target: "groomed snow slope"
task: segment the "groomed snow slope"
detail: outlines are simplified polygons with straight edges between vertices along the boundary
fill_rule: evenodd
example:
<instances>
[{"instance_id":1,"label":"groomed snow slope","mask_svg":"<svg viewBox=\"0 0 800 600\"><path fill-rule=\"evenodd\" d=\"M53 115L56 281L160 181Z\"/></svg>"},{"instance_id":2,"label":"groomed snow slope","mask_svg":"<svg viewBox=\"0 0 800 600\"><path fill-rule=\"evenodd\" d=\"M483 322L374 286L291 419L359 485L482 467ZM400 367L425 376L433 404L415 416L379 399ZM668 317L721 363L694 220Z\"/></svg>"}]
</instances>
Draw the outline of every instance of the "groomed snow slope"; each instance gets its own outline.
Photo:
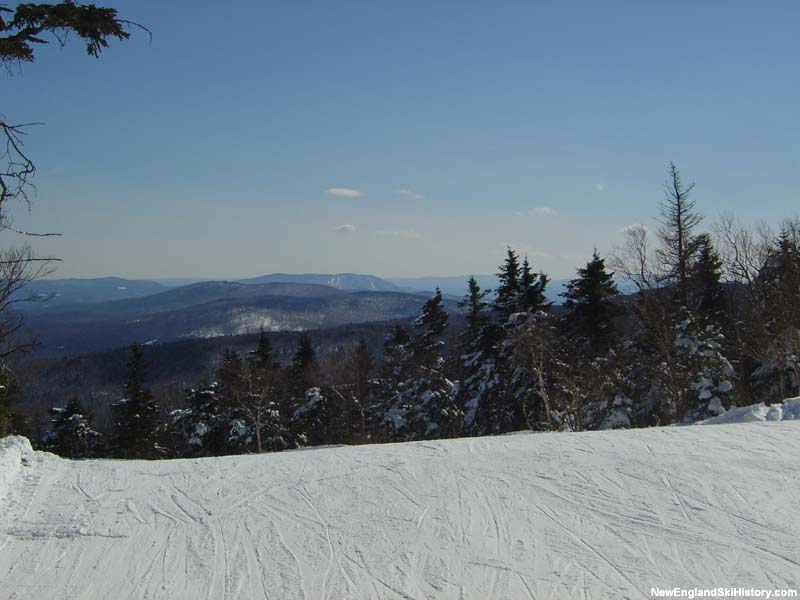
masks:
<instances>
[{"instance_id":1,"label":"groomed snow slope","mask_svg":"<svg viewBox=\"0 0 800 600\"><path fill-rule=\"evenodd\" d=\"M310 450L268 455L154 462L70 461L28 450L18 439L6 441L5 455L19 462L16 474L0 493L0 599L219 599L438 598L469 599L650 598L650 587L740 586L775 589L800 587L800 421L568 434L527 434L436 442Z\"/></svg>"}]
</instances>

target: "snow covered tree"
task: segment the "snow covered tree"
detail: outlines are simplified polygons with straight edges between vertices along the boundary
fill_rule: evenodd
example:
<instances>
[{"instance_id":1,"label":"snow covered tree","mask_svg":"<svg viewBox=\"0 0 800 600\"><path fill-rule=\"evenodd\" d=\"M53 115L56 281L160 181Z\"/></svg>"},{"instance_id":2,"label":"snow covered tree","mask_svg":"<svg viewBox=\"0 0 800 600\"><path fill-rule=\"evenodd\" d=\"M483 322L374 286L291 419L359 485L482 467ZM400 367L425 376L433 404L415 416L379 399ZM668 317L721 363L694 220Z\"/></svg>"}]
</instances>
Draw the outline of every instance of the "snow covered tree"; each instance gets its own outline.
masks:
<instances>
[{"instance_id":1,"label":"snow covered tree","mask_svg":"<svg viewBox=\"0 0 800 600\"><path fill-rule=\"evenodd\" d=\"M515 356L515 344L527 315L534 315L550 308L544 294L548 279L544 273L534 274L526 258L520 268L517 254L509 248L504 262L499 271L500 284L496 298L492 305L495 318L487 321L476 338L472 341L463 357L464 378L459 387L459 396L465 411L465 430L472 435L489 435L524 429L528 426L532 395L532 383L519 368Z\"/></svg>"},{"instance_id":2,"label":"snow covered tree","mask_svg":"<svg viewBox=\"0 0 800 600\"><path fill-rule=\"evenodd\" d=\"M408 344L410 340L410 336L407 330L399 323L395 323L394 329L385 337L382 361L378 380L373 385L374 390L372 400L367 410L367 422L373 438L385 441L395 439L403 423L402 409L394 406L399 386L407 378L410 365Z\"/></svg>"},{"instance_id":3,"label":"snow covered tree","mask_svg":"<svg viewBox=\"0 0 800 600\"><path fill-rule=\"evenodd\" d=\"M478 423L478 410L480 406L486 407L487 400L498 380L495 373L496 364L495 359L500 329L492 320L486 309L490 304L482 300L490 290L482 290L473 276L468 279L468 292L458 305L466 310L467 326L461 334L462 361L462 379L458 390L459 404L464 410L464 429L471 434L483 433L483 423Z\"/></svg>"},{"instance_id":4,"label":"snow covered tree","mask_svg":"<svg viewBox=\"0 0 800 600\"><path fill-rule=\"evenodd\" d=\"M219 418L228 451L251 451L260 452L281 450L295 446L294 438L289 429L291 416L289 403L290 395L283 370L274 362L270 343L267 335L262 330L257 348L249 354L246 364L236 351L225 350L217 376L219 387Z\"/></svg>"},{"instance_id":5,"label":"snow covered tree","mask_svg":"<svg viewBox=\"0 0 800 600\"><path fill-rule=\"evenodd\" d=\"M227 415L223 414L219 396L218 383L211 383L187 390L185 394L185 408L172 411L169 416L168 430L175 442L179 455L184 457L215 456L227 454L229 449L227 442Z\"/></svg>"},{"instance_id":6,"label":"snow covered tree","mask_svg":"<svg viewBox=\"0 0 800 600\"><path fill-rule=\"evenodd\" d=\"M441 338L450 319L443 305L441 291L437 288L433 297L426 301L419 317L414 321L415 333L410 342L414 373L411 379L405 383L404 395L411 395L411 408L408 415L408 429L413 437L419 439L454 437L460 433L463 420L463 414L454 396L454 386L445 376L443 351L444 343Z\"/></svg>"},{"instance_id":7,"label":"snow covered tree","mask_svg":"<svg viewBox=\"0 0 800 600\"><path fill-rule=\"evenodd\" d=\"M565 298L564 307L567 311L565 321L568 331L586 340L593 349L600 350L607 349L615 337L613 320L622 313L622 309L613 301L619 293L612 274L606 270L605 261L595 250L591 259L585 267L578 269L578 277L567 283L567 291L560 295Z\"/></svg>"},{"instance_id":8,"label":"snow covered tree","mask_svg":"<svg viewBox=\"0 0 800 600\"><path fill-rule=\"evenodd\" d=\"M315 446L341 443L342 432L340 428L341 408L340 395L334 394L333 390L327 387L312 387L305 391L304 398L294 411L292 417L293 429L301 446Z\"/></svg>"},{"instance_id":9,"label":"snow covered tree","mask_svg":"<svg viewBox=\"0 0 800 600\"><path fill-rule=\"evenodd\" d=\"M73 398L63 407L49 408L50 420L50 426L43 436L42 443L42 449L70 459L88 458L97 456L102 443L102 435L92 428L92 415L85 409L77 398Z\"/></svg>"},{"instance_id":10,"label":"snow covered tree","mask_svg":"<svg viewBox=\"0 0 800 600\"><path fill-rule=\"evenodd\" d=\"M159 423L159 408L153 399L152 393L145 385L146 371L148 366L144 359L141 347L135 343L130 348L123 398L111 405L114 430L112 443L115 454L123 458L153 458L157 456L156 447Z\"/></svg>"},{"instance_id":11,"label":"snow covered tree","mask_svg":"<svg viewBox=\"0 0 800 600\"><path fill-rule=\"evenodd\" d=\"M675 361L680 372L684 374L686 381L678 407L678 418L688 422L694 422L722 414L730 407L730 400L734 387L734 369L722 352L724 337L716 326L702 322L686 309L677 327L675 344L676 350Z\"/></svg>"},{"instance_id":12,"label":"snow covered tree","mask_svg":"<svg viewBox=\"0 0 800 600\"><path fill-rule=\"evenodd\" d=\"M381 371L382 377L388 380L400 381L404 375L402 371L403 363L402 359L406 346L410 340L410 335L406 329L399 323L395 323L394 330L385 338L384 345L383 361Z\"/></svg>"},{"instance_id":13,"label":"snow covered tree","mask_svg":"<svg viewBox=\"0 0 800 600\"><path fill-rule=\"evenodd\" d=\"M392 424L398 439L421 439L453 437L461 431L463 414L456 401L453 383L445 377L442 336L448 324L449 318L443 306L441 291L437 288L434 296L425 302L420 315L414 322L415 331L403 352L402 369L408 376L397 385L383 418Z\"/></svg>"}]
</instances>

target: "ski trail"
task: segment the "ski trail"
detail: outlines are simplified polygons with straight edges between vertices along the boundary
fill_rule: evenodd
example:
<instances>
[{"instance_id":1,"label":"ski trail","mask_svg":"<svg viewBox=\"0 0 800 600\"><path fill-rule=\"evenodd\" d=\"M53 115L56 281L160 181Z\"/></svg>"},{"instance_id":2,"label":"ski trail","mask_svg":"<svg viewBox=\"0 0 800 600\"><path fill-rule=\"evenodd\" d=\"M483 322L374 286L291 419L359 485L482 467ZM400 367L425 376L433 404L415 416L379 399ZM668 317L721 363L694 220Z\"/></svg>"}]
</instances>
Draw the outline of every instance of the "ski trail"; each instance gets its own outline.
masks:
<instances>
[{"instance_id":1,"label":"ski trail","mask_svg":"<svg viewBox=\"0 0 800 600\"><path fill-rule=\"evenodd\" d=\"M350 599L451 600L532 600L644 598L652 586L711 587L732 582L772 589L795 587L800 573L800 530L796 502L800 495L800 421L571 434L522 434L478 439L311 450L273 454L172 461L70 461L31 451L8 487L0 490L0 598L17 600L120 599L175 600L213 599L326 600Z\"/></svg>"}]
</instances>

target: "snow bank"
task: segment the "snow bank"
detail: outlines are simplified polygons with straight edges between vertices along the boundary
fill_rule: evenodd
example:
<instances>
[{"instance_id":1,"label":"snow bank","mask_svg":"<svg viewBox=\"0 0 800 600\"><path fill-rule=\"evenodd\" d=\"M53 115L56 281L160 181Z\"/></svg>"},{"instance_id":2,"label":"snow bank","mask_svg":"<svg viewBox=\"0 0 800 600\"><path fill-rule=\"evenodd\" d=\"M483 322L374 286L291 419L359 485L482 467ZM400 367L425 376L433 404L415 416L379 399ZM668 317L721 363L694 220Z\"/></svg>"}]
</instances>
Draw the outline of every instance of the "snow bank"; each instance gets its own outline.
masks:
<instances>
[{"instance_id":1,"label":"snow bank","mask_svg":"<svg viewBox=\"0 0 800 600\"><path fill-rule=\"evenodd\" d=\"M800 420L800 397L795 397L783 401L783 402L767 406L763 403L733 408L718 416L699 422L700 425L710 425L755 422L777 421Z\"/></svg>"},{"instance_id":2,"label":"snow bank","mask_svg":"<svg viewBox=\"0 0 800 600\"><path fill-rule=\"evenodd\" d=\"M33 452L30 442L26 438L18 436L11 436L0 439L0 503L7 496L15 479L19 475L24 463L28 462Z\"/></svg>"}]
</instances>

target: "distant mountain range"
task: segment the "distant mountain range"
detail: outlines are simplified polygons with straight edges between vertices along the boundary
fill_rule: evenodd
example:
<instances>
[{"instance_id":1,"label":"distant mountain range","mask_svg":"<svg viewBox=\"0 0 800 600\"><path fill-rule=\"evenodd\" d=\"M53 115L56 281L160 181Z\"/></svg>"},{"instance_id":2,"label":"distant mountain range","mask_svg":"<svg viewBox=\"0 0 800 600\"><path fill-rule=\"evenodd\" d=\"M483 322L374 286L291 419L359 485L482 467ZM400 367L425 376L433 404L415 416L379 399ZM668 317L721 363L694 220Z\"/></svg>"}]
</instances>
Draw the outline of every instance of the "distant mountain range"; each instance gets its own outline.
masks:
<instances>
[{"instance_id":1,"label":"distant mountain range","mask_svg":"<svg viewBox=\"0 0 800 600\"><path fill-rule=\"evenodd\" d=\"M178 340L238 335L256 332L261 328L270 331L295 331L335 327L340 325L404 319L418 314L426 296L407 292L343 290L326 285L299 283L271 283L205 282L172 289L148 296L103 302L53 306L28 314L28 330L42 340L37 355L71 355L127 345L134 341L147 344L159 344ZM448 299L444 302L449 312L459 311L454 301Z\"/></svg>"},{"instance_id":2,"label":"distant mountain range","mask_svg":"<svg viewBox=\"0 0 800 600\"><path fill-rule=\"evenodd\" d=\"M113 277L90 279L59 279L34 281L25 288L25 294L38 296L40 301L33 303L20 303L18 308L27 312L55 308L145 297L169 290L186 288L190 294L196 294L198 289L191 286L201 283L213 283L194 279L134 280ZM459 298L466 294L469 275L456 276L400 278L381 278L373 275L348 273L330 274L298 274L276 273L229 282L249 285L288 284L317 285L344 291L403 292L417 294L431 294L438 286L444 295ZM567 280L552 280L546 291L549 300L557 303L562 302L559 294L564 291ZM498 283L496 275L475 275L482 289L496 290ZM214 287L207 286L206 291Z\"/></svg>"},{"instance_id":3,"label":"distant mountain range","mask_svg":"<svg viewBox=\"0 0 800 600\"><path fill-rule=\"evenodd\" d=\"M132 280L115 277L105 277L89 279L46 279L36 280L28 284L22 291L21 296L38 296L39 301L31 303L19 303L16 307L25 310L34 310L72 304L85 304L142 297L165 291L167 287L157 282L146 280Z\"/></svg>"},{"instance_id":4,"label":"distant mountain range","mask_svg":"<svg viewBox=\"0 0 800 600\"><path fill-rule=\"evenodd\" d=\"M334 274L291 274L277 273L246 279L237 280L238 282L248 284L289 283L315 284L329 286L340 290L361 291L401 291L398 286L388 281L372 275L365 275L348 273Z\"/></svg>"},{"instance_id":5,"label":"distant mountain range","mask_svg":"<svg viewBox=\"0 0 800 600\"><path fill-rule=\"evenodd\" d=\"M39 300L35 302L18 304L16 308L28 312L79 304L79 305L146 297L175 288L187 288L194 284L210 282L196 279L133 280L115 277L80 279L44 279L35 281L26 286L20 296L35 296ZM335 274L291 274L277 273L244 279L233 282L250 285L281 283L289 283L325 286L346 291L385 291L401 292L400 287L376 276L347 273Z\"/></svg>"},{"instance_id":6,"label":"distant mountain range","mask_svg":"<svg viewBox=\"0 0 800 600\"><path fill-rule=\"evenodd\" d=\"M285 274L279 273L235 281L209 281L172 287L159 282L116 278L41 280L32 283L24 289L24 294L39 296L40 302L22 302L15 305L26 314L28 331L42 341L37 356L73 355L124 346L134 342L160 344L183 340L250 334L262 327L269 331L295 331L336 327L351 324L407 319L418 314L422 304L437 286L442 290L448 312L458 313L457 301L466 293L468 276L382 279L376 276L350 273L334 274ZM567 280L554 280L547 288L548 299L557 304ZM475 276L482 288L494 290L498 285L496 275Z\"/></svg>"}]
</instances>

